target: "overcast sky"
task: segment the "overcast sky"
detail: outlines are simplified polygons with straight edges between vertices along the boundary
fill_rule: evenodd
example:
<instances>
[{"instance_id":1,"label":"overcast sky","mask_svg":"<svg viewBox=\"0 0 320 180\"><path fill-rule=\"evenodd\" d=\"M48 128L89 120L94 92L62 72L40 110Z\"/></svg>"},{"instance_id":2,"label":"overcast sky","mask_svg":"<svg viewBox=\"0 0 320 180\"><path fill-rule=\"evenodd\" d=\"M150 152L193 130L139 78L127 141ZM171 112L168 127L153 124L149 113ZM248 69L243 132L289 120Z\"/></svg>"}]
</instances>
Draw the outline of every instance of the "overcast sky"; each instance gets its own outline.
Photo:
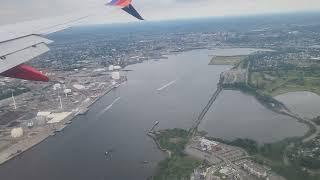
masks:
<instances>
[{"instance_id":1,"label":"overcast sky","mask_svg":"<svg viewBox=\"0 0 320 180\"><path fill-rule=\"evenodd\" d=\"M279 12L311 11L320 10L320 0L133 0L133 3L136 9L148 20L158 20L199 17L222 16L227 16L270 13ZM29 20L40 19L54 16L71 15L69 14L84 15L89 14L92 16L85 22L88 23L95 24L130 21L134 21L135 20L118 9L104 6L108 2L103 0L0 0L0 25Z\"/></svg>"}]
</instances>

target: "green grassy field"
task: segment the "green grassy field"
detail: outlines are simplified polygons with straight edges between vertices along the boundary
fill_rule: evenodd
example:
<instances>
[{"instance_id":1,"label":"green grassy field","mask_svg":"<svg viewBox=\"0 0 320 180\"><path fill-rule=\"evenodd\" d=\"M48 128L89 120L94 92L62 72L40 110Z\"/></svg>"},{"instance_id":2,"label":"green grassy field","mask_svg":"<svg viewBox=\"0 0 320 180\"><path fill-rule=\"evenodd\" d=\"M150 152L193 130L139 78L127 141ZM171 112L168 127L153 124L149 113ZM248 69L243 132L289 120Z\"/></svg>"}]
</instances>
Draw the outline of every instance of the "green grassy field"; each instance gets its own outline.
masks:
<instances>
[{"instance_id":1,"label":"green grassy field","mask_svg":"<svg viewBox=\"0 0 320 180\"><path fill-rule=\"evenodd\" d=\"M300 91L308 91L313 92L320 95L320 75L317 73L311 73L300 70L284 70L280 71L273 71L255 72L251 72L250 83L260 90L269 95L274 96L285 93L289 92Z\"/></svg>"}]
</instances>

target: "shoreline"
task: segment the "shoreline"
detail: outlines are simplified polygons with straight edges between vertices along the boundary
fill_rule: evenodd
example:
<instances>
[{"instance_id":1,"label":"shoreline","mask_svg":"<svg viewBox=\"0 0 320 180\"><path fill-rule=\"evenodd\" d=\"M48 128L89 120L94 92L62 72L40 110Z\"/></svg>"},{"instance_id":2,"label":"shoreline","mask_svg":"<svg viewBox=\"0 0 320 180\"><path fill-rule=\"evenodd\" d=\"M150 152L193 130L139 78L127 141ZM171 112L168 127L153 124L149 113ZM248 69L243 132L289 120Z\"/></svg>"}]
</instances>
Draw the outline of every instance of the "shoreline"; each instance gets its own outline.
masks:
<instances>
[{"instance_id":1,"label":"shoreline","mask_svg":"<svg viewBox=\"0 0 320 180\"><path fill-rule=\"evenodd\" d=\"M223 88L223 90L228 90L239 91L245 94L247 94L254 97L259 103L269 110L278 114L284 115L290 117L294 119L298 122L303 124L307 126L308 128L307 132L302 136L295 137L298 139L304 142L305 142L312 139L309 138L311 138L320 132L319 126L318 126L311 120L309 120L298 115L291 111L285 104L270 96L269 98L273 100L272 101L277 103L281 106L275 107L271 107L269 103L264 101L258 98L262 96L259 92L253 93L249 91L246 91L240 88L230 87L226 88Z\"/></svg>"},{"instance_id":2,"label":"shoreline","mask_svg":"<svg viewBox=\"0 0 320 180\"><path fill-rule=\"evenodd\" d=\"M102 93L97 97L93 99L90 99L90 102L86 105L84 107L80 107L79 111L75 112L73 112L68 116L60 122L56 124L46 124L45 126L33 128L33 131L37 131L38 133L36 135L32 136L24 137L23 139L17 140L17 143L15 143L0 152L0 166L6 163L10 160L15 158L46 140L48 138L52 136L54 136L58 133L64 130L67 126L71 124L74 119L79 115L83 115L87 113L88 112L90 107L93 105L104 96L113 90L119 87L125 80L123 79L117 84L108 86L108 88Z\"/></svg>"},{"instance_id":3,"label":"shoreline","mask_svg":"<svg viewBox=\"0 0 320 180\"><path fill-rule=\"evenodd\" d=\"M40 127L34 128L35 130L39 129L38 134L35 135L31 137L25 137L22 139L18 139L16 143L12 144L8 147L6 149L0 150L0 167L4 164L8 162L9 160L13 159L27 151L39 144L51 136L55 136L56 134L57 133L63 131L66 127L72 123L73 119L74 119L79 115L84 115L89 111L91 106L105 95L107 94L114 89L118 88L121 84L127 80L126 76L125 78L121 78L120 82L119 83L114 85L110 85L110 88L105 91L102 94L95 98L90 101L89 103L82 107L79 107L79 110L76 112L72 112L72 114L68 116L60 122L56 124L47 125ZM168 55L172 55L176 53L180 54L181 53L187 52L189 51L198 50L198 48L192 48L191 49L187 49L182 51L176 52L172 52L164 56ZM171 153L171 152L164 151L167 152L170 157ZM138 64L140 63L138 63L133 63L129 65ZM207 48L199 48L200 49L209 49Z\"/></svg>"},{"instance_id":4,"label":"shoreline","mask_svg":"<svg viewBox=\"0 0 320 180\"><path fill-rule=\"evenodd\" d=\"M160 144L156 138L155 132L148 132L147 135L148 136L151 138L152 138L156 145L158 149L165 153L167 153L169 159L170 157L171 159L172 152L170 150L163 148L162 148Z\"/></svg>"}]
</instances>

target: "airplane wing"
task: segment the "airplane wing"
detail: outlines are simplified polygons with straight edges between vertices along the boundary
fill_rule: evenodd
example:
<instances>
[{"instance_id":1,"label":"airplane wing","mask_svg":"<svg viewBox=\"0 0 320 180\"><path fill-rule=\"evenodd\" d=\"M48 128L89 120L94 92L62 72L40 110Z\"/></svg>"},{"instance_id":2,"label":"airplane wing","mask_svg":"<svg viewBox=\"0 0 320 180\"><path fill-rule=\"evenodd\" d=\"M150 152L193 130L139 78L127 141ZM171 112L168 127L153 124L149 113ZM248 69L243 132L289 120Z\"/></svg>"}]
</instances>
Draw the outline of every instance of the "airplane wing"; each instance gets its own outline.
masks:
<instances>
[{"instance_id":1,"label":"airplane wing","mask_svg":"<svg viewBox=\"0 0 320 180\"><path fill-rule=\"evenodd\" d=\"M51 19L45 19L41 20L24 22L2 26L0 28L0 76L16 78L37 81L49 81L49 78L34 68L25 64L24 63L36 57L49 51L48 44L52 43L53 41L43 37L43 36L48 34L66 29L70 27L79 22L79 21L88 17L88 16L74 17L63 17ZM107 5L117 6L122 8L122 9L138 19L143 20L143 19L131 4L131 0L113 0Z\"/></svg>"}]
</instances>

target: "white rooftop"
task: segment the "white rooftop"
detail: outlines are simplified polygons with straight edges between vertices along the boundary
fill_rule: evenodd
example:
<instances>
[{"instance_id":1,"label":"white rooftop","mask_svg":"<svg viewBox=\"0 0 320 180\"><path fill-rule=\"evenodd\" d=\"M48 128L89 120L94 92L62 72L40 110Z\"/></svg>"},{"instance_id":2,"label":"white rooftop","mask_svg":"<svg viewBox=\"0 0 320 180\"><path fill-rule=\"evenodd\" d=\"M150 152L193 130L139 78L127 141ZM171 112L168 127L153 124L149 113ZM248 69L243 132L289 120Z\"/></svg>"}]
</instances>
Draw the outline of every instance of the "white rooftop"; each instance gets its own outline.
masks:
<instances>
[{"instance_id":1,"label":"white rooftop","mask_svg":"<svg viewBox=\"0 0 320 180\"><path fill-rule=\"evenodd\" d=\"M79 90L81 90L85 89L85 86L77 84L74 84L73 87Z\"/></svg>"},{"instance_id":2,"label":"white rooftop","mask_svg":"<svg viewBox=\"0 0 320 180\"><path fill-rule=\"evenodd\" d=\"M48 116L48 118L52 119L46 123L50 124L56 123L60 122L66 118L73 113L69 112L62 112L60 113L53 113Z\"/></svg>"},{"instance_id":3,"label":"white rooftop","mask_svg":"<svg viewBox=\"0 0 320 180\"><path fill-rule=\"evenodd\" d=\"M38 111L37 116L47 116L51 114L51 112L39 112Z\"/></svg>"}]
</instances>

